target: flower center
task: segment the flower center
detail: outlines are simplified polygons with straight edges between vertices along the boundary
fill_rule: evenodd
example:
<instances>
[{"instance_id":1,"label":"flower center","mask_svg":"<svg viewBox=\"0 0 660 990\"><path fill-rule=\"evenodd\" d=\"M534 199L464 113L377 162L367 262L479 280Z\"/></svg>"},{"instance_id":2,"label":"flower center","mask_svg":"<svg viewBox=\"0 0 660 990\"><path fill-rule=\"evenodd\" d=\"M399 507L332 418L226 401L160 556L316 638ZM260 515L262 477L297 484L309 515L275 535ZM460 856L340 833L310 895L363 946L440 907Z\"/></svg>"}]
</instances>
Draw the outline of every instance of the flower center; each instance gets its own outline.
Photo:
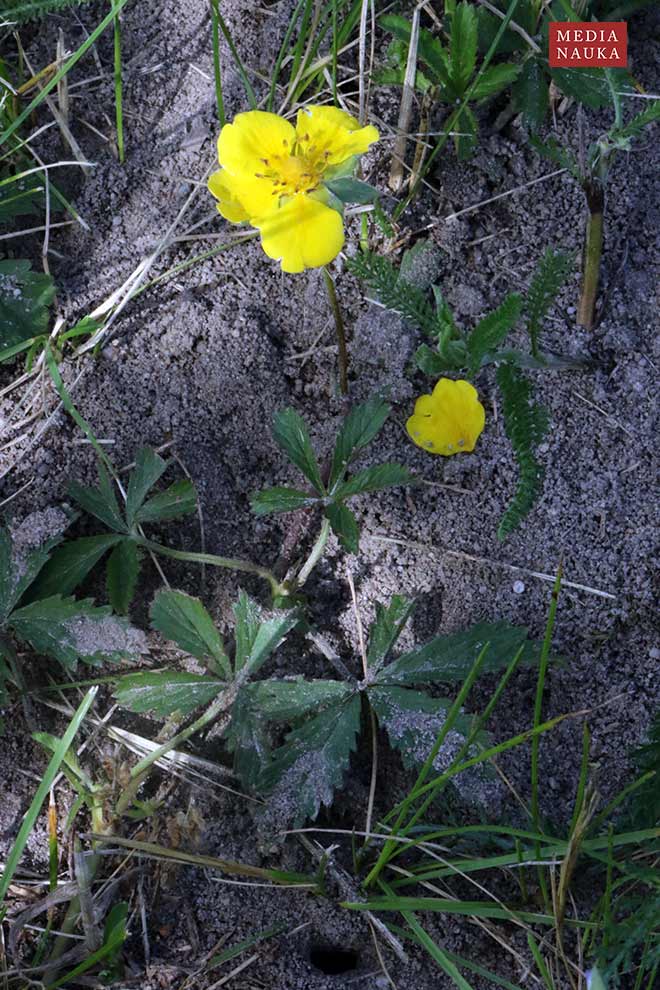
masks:
<instances>
[{"instance_id":1,"label":"flower center","mask_svg":"<svg viewBox=\"0 0 660 990\"><path fill-rule=\"evenodd\" d=\"M317 188L325 171L330 153L316 148L310 144L309 135L305 134L297 140L291 149L288 140L283 140L283 152L263 159L264 171L255 173L256 178L268 178L274 183L273 195L284 196L310 192Z\"/></svg>"}]
</instances>

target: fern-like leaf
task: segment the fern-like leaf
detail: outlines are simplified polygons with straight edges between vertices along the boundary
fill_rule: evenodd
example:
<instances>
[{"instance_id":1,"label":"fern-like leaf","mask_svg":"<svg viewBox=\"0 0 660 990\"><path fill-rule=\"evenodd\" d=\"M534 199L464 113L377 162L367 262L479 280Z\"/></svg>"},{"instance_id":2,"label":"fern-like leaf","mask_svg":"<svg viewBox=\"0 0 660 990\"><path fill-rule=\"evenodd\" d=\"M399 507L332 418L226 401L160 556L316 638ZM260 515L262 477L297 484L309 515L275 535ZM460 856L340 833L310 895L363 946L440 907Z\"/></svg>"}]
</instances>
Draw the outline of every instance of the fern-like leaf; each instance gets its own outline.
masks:
<instances>
[{"instance_id":1,"label":"fern-like leaf","mask_svg":"<svg viewBox=\"0 0 660 990\"><path fill-rule=\"evenodd\" d=\"M65 7L88 2L88 0L4 0L2 11L2 21L13 24L21 24L33 19L42 18Z\"/></svg>"},{"instance_id":2,"label":"fern-like leaf","mask_svg":"<svg viewBox=\"0 0 660 990\"><path fill-rule=\"evenodd\" d=\"M535 456L535 448L545 434L548 426L546 409L532 403L532 391L530 383L520 370L506 362L497 369L497 383L502 394L505 429L512 446L519 470L517 488L513 499L503 515L498 528L498 538L503 541L519 524L530 511L541 494L543 471Z\"/></svg>"},{"instance_id":3,"label":"fern-like leaf","mask_svg":"<svg viewBox=\"0 0 660 990\"><path fill-rule=\"evenodd\" d=\"M537 358L539 337L541 325L558 294L559 290L570 272L573 262L573 256L567 253L555 252L549 248L545 253L536 271L527 294L525 306L527 318L527 328L530 336L532 353Z\"/></svg>"},{"instance_id":4,"label":"fern-like leaf","mask_svg":"<svg viewBox=\"0 0 660 990\"><path fill-rule=\"evenodd\" d=\"M516 294L510 294L499 307L482 319L472 331L467 339L468 365L468 370L471 375L475 375L479 369L485 356L494 351L504 340L519 318L522 307L522 298Z\"/></svg>"},{"instance_id":5,"label":"fern-like leaf","mask_svg":"<svg viewBox=\"0 0 660 990\"><path fill-rule=\"evenodd\" d=\"M398 313L405 319L433 337L437 336L438 326L432 305L423 292L399 277L397 270L387 259L372 252L364 252L349 260L347 264L351 272L365 282L376 297L386 308Z\"/></svg>"}]
</instances>

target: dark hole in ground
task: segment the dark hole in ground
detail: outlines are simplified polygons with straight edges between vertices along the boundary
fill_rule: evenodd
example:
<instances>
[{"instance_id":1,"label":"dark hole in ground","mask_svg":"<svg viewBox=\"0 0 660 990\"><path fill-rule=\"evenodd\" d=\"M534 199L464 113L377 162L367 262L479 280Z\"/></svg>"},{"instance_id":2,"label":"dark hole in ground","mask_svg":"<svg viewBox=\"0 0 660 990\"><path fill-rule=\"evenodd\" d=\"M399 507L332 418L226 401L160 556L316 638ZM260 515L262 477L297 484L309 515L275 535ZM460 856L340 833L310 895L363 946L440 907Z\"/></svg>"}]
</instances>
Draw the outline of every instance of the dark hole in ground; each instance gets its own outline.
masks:
<instances>
[{"instance_id":1,"label":"dark hole in ground","mask_svg":"<svg viewBox=\"0 0 660 990\"><path fill-rule=\"evenodd\" d=\"M317 945L311 947L310 958L312 965L327 975L338 975L356 969L358 962L358 954L354 950L325 945Z\"/></svg>"}]
</instances>

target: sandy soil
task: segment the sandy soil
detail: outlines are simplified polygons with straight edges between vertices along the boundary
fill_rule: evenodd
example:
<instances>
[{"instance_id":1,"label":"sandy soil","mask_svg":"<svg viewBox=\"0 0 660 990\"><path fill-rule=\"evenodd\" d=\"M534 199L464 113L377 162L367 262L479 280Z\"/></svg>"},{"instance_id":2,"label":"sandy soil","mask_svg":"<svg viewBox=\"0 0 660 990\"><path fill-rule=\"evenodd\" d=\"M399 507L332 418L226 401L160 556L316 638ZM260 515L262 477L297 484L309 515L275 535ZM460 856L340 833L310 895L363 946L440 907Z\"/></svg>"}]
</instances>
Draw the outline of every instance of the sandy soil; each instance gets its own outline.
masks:
<instances>
[{"instance_id":1,"label":"sandy soil","mask_svg":"<svg viewBox=\"0 0 660 990\"><path fill-rule=\"evenodd\" d=\"M547 716L588 707L593 778L605 801L627 780L629 749L643 737L658 700L658 655L653 635L655 373L657 357L657 146L650 136L612 170L608 194L604 273L607 310L593 335L576 329L577 271L553 311L544 342L548 349L589 357L587 372L538 375L535 387L550 411L552 427L541 450L546 472L544 496L524 525L502 546L496 538L497 523L515 484L515 471L489 371L478 382L489 420L475 454L437 461L409 444L402 426L415 398L430 386L420 375L404 378L417 336L404 322L364 301L361 287L337 264L338 289L349 327L353 394L358 399L388 387L395 411L367 460L399 460L435 486L382 494L358 504L364 534L360 558L347 557L334 545L308 585L313 618L353 664L358 644L345 574L353 573L364 621L394 592L419 598L409 642L485 619L505 617L542 633L555 568L563 556L566 579L554 643L564 662L551 668L545 706ZM268 433L274 411L291 403L303 413L321 450L327 450L340 420L331 319L319 272L288 278L251 242L200 264L132 302L115 325L114 338L97 357L64 368L77 404L118 465L129 463L140 445L171 442L201 494L207 550L272 563L278 555L286 522L254 520L246 499L258 487L294 479ZM86 179L67 173L68 188L90 229L64 228L53 236L52 268L58 284L57 313L70 320L89 311L120 285L155 245L213 162L216 125L208 12L205 0L184 0L177 4L128 5L124 20L126 165L82 121L108 135L113 118L110 36L97 49L106 79L71 90L75 131L86 156L97 165ZM447 216L554 171L527 143L515 123L495 133L491 109L481 118L484 137L474 161L462 165L443 153L429 191L405 217L402 232L424 229L436 249L440 283L459 320L467 326L511 291L525 288L545 247L577 248L582 230L582 195L568 175L556 176L450 221ZM280 921L290 928L307 921L301 933L267 942L240 985L287 989L384 986L367 927L331 904L305 895L228 886L204 872L189 870L153 889L148 902L152 957L142 987L175 985L221 937L233 942ZM6 452L0 499L32 481L12 505L15 515L61 502L67 479L94 480L94 455L71 420L61 413L33 447L34 432ZM203 821L198 848L215 855L301 869L309 862L294 843L279 850L261 848L250 805L226 794L180 789L177 807L195 806ZM582 721L569 719L541 747L543 813L561 830L572 807L580 758ZM9 796L0 809L0 849L7 849L29 800L43 757L16 721L0 752L3 786ZM250 68L267 73L288 15L289 4L255 6L231 1L225 12ZM178 233L203 220L215 239L180 240L157 262L156 272L216 245L227 229L201 187ZM445 944L517 980L522 976L493 942L456 922L432 923ZM658 16L647 12L630 25L633 72L648 92L658 92ZM334 826L362 828L370 754L360 749L336 807L321 820ZM531 724L535 674L521 672L492 731L500 739ZM412 952L408 968L392 959L392 974L402 990L451 986L424 956ZM83 37L75 16L66 13L32 36L30 50L40 65L53 50L58 24L72 47ZM311 950L328 946L356 950L356 967L343 976L327 976L311 963ZM205 598L223 623L240 584L232 574L207 574ZM376 810L385 810L403 780L397 760L384 754ZM164 527L160 535L174 544L198 549L201 536L195 519L180 527ZM385 188L389 143L386 139L366 160L366 178ZM374 113L386 135L396 121L396 104L386 90L375 90ZM525 754L516 751L502 764L513 785L526 794L529 769ZM199 572L167 563L172 583L199 594ZM228 68L224 91L230 113L243 109L240 82ZM133 618L140 625L159 578L150 571ZM557 123L562 134L576 135L575 107ZM36 865L44 862L43 828L29 848ZM586 127L595 136L608 116L589 112ZM136 974L143 963L138 934L130 944ZM90 59L72 77L79 82L98 73ZM42 153L63 155L53 130ZM94 24L94 6L79 12L82 24ZM501 806L516 815L511 797L502 787ZM488 697L489 683L479 686L474 703Z\"/></svg>"}]
</instances>

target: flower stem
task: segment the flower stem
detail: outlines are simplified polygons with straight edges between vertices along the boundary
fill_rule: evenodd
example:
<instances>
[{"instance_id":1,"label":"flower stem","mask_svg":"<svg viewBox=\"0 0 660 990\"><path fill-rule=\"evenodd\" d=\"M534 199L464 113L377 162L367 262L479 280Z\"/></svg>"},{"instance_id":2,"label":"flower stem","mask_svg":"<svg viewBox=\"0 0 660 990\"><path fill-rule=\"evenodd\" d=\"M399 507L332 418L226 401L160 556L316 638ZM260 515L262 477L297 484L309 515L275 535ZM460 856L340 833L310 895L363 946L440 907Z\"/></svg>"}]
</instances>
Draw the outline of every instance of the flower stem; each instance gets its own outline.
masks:
<instances>
[{"instance_id":1,"label":"flower stem","mask_svg":"<svg viewBox=\"0 0 660 990\"><path fill-rule=\"evenodd\" d=\"M260 566L249 561L238 558L229 558L206 553L184 551L171 548L144 538L140 538L136 540L139 545L160 555L179 560L221 567L232 570L255 574L265 580L270 584L273 596L285 594L285 590L272 572L266 568Z\"/></svg>"},{"instance_id":2,"label":"flower stem","mask_svg":"<svg viewBox=\"0 0 660 990\"><path fill-rule=\"evenodd\" d=\"M603 227L604 193L601 183L597 181L588 183L585 187L585 191L589 213L586 229L584 252L582 288L577 317L577 323L589 330L593 329L595 304L598 290L599 274L603 241Z\"/></svg>"},{"instance_id":3,"label":"flower stem","mask_svg":"<svg viewBox=\"0 0 660 990\"><path fill-rule=\"evenodd\" d=\"M330 530L330 524L327 518L325 518L319 535L307 559L297 575L295 583L297 588L302 587L311 573L313 569L321 558L326 546Z\"/></svg>"},{"instance_id":4,"label":"flower stem","mask_svg":"<svg viewBox=\"0 0 660 990\"><path fill-rule=\"evenodd\" d=\"M339 374L339 380L341 395L348 396L348 356L344 325L337 297L334 281L328 269L324 266L323 271L326 288L334 317L338 348Z\"/></svg>"}]
</instances>

